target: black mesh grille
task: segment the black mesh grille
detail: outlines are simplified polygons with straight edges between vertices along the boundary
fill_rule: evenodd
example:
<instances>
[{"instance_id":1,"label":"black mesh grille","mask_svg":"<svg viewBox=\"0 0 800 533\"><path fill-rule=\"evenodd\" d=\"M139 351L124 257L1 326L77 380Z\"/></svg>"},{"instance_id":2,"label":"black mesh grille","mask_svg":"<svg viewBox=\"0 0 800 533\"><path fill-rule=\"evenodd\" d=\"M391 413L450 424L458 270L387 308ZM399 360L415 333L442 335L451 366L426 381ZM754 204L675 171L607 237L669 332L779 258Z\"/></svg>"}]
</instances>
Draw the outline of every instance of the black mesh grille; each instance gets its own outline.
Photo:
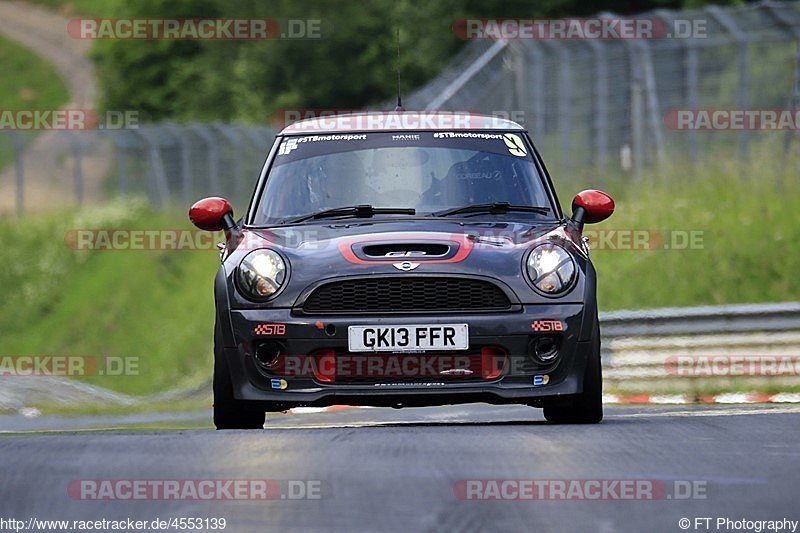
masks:
<instances>
[{"instance_id":1,"label":"black mesh grille","mask_svg":"<svg viewBox=\"0 0 800 533\"><path fill-rule=\"evenodd\" d=\"M334 312L452 311L467 310L504 310L510 307L510 301L503 291L494 284L480 280L456 278L418 277L393 277L347 280L328 283L315 289L305 302L303 309L309 313Z\"/></svg>"}]
</instances>

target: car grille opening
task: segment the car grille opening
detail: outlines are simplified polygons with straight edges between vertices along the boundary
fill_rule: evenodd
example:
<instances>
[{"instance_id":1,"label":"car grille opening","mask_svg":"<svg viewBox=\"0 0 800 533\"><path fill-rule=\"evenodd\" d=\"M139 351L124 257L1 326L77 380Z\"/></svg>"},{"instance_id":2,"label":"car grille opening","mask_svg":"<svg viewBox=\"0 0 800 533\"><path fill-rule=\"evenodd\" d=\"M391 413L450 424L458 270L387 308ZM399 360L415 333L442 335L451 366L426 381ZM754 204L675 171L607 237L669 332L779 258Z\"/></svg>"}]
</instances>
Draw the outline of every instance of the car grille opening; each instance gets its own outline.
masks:
<instances>
[{"instance_id":1,"label":"car grille opening","mask_svg":"<svg viewBox=\"0 0 800 533\"><path fill-rule=\"evenodd\" d=\"M364 254L369 257L378 257L382 258L389 257L397 257L401 259L411 257L419 257L423 258L438 257L446 255L450 250L450 246L446 244L426 243L396 243L392 244L388 244L368 245L363 247Z\"/></svg>"},{"instance_id":2,"label":"car grille opening","mask_svg":"<svg viewBox=\"0 0 800 533\"><path fill-rule=\"evenodd\" d=\"M412 277L404 276L346 280L331 282L318 287L312 292L303 305L303 311L310 313L380 312L416 312L497 311L508 310L511 306L510 300L499 287L487 281L461 278L423 277Z\"/></svg>"},{"instance_id":3,"label":"car grille opening","mask_svg":"<svg viewBox=\"0 0 800 533\"><path fill-rule=\"evenodd\" d=\"M483 382L497 380L507 371L508 355L505 349L495 346L474 346L470 351L413 353L353 353L341 348L320 349L308 355L294 356L279 356L277 363L268 369L261 367L270 376L288 378L301 378L312 379L320 383L335 385L351 384L449 382Z\"/></svg>"}]
</instances>

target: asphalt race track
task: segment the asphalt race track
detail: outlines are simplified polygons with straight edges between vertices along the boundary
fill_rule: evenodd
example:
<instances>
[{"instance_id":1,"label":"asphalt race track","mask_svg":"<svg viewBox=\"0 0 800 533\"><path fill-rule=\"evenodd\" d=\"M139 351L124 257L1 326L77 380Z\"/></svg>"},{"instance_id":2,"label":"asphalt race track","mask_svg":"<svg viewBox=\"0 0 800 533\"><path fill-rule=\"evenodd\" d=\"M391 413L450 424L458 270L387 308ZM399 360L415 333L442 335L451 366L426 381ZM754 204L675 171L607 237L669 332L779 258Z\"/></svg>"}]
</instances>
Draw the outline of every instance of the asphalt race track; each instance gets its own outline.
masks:
<instances>
[{"instance_id":1,"label":"asphalt race track","mask_svg":"<svg viewBox=\"0 0 800 533\"><path fill-rule=\"evenodd\" d=\"M59 421L39 419L26 430L16 418L0 419L2 470L0 493L4 518L76 520L99 519L165 520L182 517L226 518L228 531L681 531L680 518L690 518L692 531L734 531L716 528L716 518L759 520L800 520L800 405L778 405L606 407L606 421L598 426L557 426L545 424L540 411L528 407L471 405L420 409L357 409L327 413L270 415L264 431L215 432L209 429L142 429L143 419L130 429L77 429L92 426L85 420ZM111 500L83 499L75 485L79 480L248 480L253 479L281 480L269 501ZM507 488L523 486L517 480L538 480L552 489L554 480L585 488L584 496L560 497L554 488L549 499L482 500L466 499L463 480L472 480L471 497L497 495L486 480L505 480L505 498L518 497ZM620 498L621 490L602 500L589 497L589 480L635 480L651 484L651 497ZM295 500L298 485L320 497ZM711 528L693 528L697 517L712 517ZM151 420L167 428L179 419ZM58 431L40 431L49 425Z\"/></svg>"}]
</instances>

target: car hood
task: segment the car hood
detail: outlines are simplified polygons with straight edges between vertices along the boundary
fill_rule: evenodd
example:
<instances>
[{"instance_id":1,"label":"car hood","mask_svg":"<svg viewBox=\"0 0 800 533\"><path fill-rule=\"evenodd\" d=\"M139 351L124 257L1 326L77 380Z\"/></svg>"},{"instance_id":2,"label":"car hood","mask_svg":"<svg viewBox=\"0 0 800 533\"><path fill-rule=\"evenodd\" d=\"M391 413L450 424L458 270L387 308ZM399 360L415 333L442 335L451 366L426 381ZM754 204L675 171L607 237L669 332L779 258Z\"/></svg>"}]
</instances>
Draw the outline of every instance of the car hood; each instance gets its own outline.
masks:
<instances>
[{"instance_id":1,"label":"car hood","mask_svg":"<svg viewBox=\"0 0 800 533\"><path fill-rule=\"evenodd\" d=\"M508 286L517 294L531 292L523 273L523 261L529 250L539 242L556 241L572 250L583 270L584 259L579 236L562 223L551 221L535 224L518 222L435 220L415 220L398 221L352 221L261 229L244 229L237 247L224 260L229 276L244 256L256 249L269 248L284 256L289 270L288 280L271 305L292 306L306 290L324 280L354 276L441 275L462 275L490 278Z\"/></svg>"},{"instance_id":2,"label":"car hood","mask_svg":"<svg viewBox=\"0 0 800 533\"><path fill-rule=\"evenodd\" d=\"M290 255L295 258L306 258L315 261L325 258L333 264L343 264L364 265L372 263L390 263L405 259L432 264L460 263L476 253L506 251L525 246L548 236L565 236L562 223L554 221L534 224L517 222L476 222L418 219L401 221L365 221L301 225L263 229L244 229L240 244L236 249L237 253L263 248L271 248ZM441 249L425 249L430 244L439 244L450 248L449 253L440 255ZM382 254L380 249L368 248L377 244L391 245L389 255ZM419 244L419 250L415 249L414 244Z\"/></svg>"}]
</instances>

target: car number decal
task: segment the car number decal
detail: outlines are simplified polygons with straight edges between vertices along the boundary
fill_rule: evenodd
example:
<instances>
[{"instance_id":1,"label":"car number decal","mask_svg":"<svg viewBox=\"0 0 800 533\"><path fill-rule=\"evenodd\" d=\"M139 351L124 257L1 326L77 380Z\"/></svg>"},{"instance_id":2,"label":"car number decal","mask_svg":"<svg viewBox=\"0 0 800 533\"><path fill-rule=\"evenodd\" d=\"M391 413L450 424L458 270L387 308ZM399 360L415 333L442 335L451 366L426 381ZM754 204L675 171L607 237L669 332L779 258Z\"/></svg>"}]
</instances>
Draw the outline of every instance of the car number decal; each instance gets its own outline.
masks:
<instances>
[{"instance_id":1,"label":"car number decal","mask_svg":"<svg viewBox=\"0 0 800 533\"><path fill-rule=\"evenodd\" d=\"M527 155L527 151L522 140L518 135L508 133L503 135L503 139L511 154L519 157L523 157Z\"/></svg>"}]
</instances>

